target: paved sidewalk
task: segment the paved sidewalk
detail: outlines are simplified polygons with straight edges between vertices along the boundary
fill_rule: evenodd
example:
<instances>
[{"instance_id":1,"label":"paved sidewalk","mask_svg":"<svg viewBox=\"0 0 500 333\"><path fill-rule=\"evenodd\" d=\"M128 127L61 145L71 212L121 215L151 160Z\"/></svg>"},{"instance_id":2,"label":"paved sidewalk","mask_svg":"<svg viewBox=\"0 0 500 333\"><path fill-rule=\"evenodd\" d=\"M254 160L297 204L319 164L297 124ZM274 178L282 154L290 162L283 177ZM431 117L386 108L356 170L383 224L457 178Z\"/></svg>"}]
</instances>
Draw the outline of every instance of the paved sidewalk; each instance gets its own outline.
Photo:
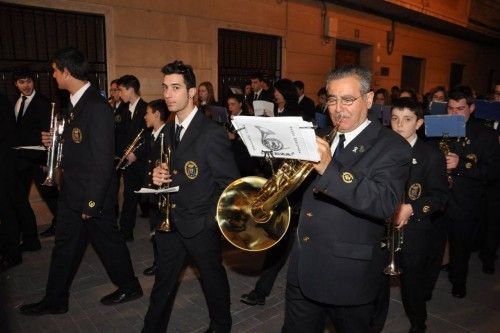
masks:
<instances>
[{"instance_id":1,"label":"paved sidewalk","mask_svg":"<svg viewBox=\"0 0 500 333\"><path fill-rule=\"evenodd\" d=\"M23 317L18 312L18 307L25 302L37 301L43 296L51 254L53 237L42 241L42 251L24 254L23 264L0 276L0 284L6 289L6 298L1 300L7 307L7 314L14 332L34 333L39 332L140 332L149 301L149 296L153 283L153 278L142 276L142 270L152 264L152 246L148 239L148 225L146 219L138 218L136 230L136 241L128 243L135 269L145 293L144 298L124 304L110 307L101 305L99 301L101 297L115 289L109 280L100 261L90 246L87 251L71 289L70 308L69 313L62 315L50 315L39 317ZM492 333L500 332L500 275L489 276L482 273L477 255L473 255L467 298L461 300L451 297L450 286L443 272L440 277L429 308L428 333L476 332ZM231 291L231 308L233 319L233 332L280 332L284 311L285 267L280 274L270 297L266 299L266 306L250 307L239 302L240 295L252 289L263 261L263 254L244 253L226 244L224 248L224 263L227 269ZM182 282L178 292L168 332L203 332L208 326L209 321L205 301L194 268L188 267L182 277ZM395 285L391 290L391 300L389 314L384 332L408 332L409 324L404 314L400 298L399 288ZM324 332L334 332L328 326Z\"/></svg>"}]
</instances>

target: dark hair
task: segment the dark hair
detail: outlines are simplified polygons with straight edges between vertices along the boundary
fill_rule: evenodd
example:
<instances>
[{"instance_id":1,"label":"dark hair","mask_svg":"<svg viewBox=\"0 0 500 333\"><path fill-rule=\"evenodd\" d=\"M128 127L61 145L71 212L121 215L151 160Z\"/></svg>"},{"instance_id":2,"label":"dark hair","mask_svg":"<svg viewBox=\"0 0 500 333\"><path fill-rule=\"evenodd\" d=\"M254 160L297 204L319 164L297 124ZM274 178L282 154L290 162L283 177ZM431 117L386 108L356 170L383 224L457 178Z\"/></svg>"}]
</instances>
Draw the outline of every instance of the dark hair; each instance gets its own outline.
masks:
<instances>
[{"instance_id":1,"label":"dark hair","mask_svg":"<svg viewBox=\"0 0 500 333\"><path fill-rule=\"evenodd\" d=\"M305 90L304 89L304 83L302 81L298 80L293 82L297 89Z\"/></svg>"},{"instance_id":2,"label":"dark hair","mask_svg":"<svg viewBox=\"0 0 500 333\"><path fill-rule=\"evenodd\" d=\"M248 109L247 106L247 104L245 102L244 95L240 94L232 94L228 96L226 100L227 101L232 98L232 99L236 99L238 103L239 103L243 106L241 106L243 114L244 113L246 113Z\"/></svg>"},{"instance_id":3,"label":"dark hair","mask_svg":"<svg viewBox=\"0 0 500 333\"><path fill-rule=\"evenodd\" d=\"M110 86L114 84L118 85L118 83L119 79L115 79L110 82Z\"/></svg>"},{"instance_id":4,"label":"dark hair","mask_svg":"<svg viewBox=\"0 0 500 333\"><path fill-rule=\"evenodd\" d=\"M165 122L168 118L169 113L168 108L164 99L158 99L152 101L148 103L148 107L150 107L153 111L154 112L160 112L160 119Z\"/></svg>"},{"instance_id":5,"label":"dark hair","mask_svg":"<svg viewBox=\"0 0 500 333\"><path fill-rule=\"evenodd\" d=\"M391 112L395 109L402 109L407 108L417 116L417 119L422 119L424 115L422 108L419 102L415 99L408 97L402 97L404 98L399 98L394 100L392 103Z\"/></svg>"},{"instance_id":6,"label":"dark hair","mask_svg":"<svg viewBox=\"0 0 500 333\"><path fill-rule=\"evenodd\" d=\"M416 100L417 100L417 94L415 90L411 88L404 88L399 91L399 96L401 96L401 94L405 92L410 94L410 97Z\"/></svg>"},{"instance_id":7,"label":"dark hair","mask_svg":"<svg viewBox=\"0 0 500 333\"><path fill-rule=\"evenodd\" d=\"M433 87L429 92L431 101L434 95L434 94L440 91L442 91L444 94L446 100L447 93L446 88L443 86L435 86L437 87Z\"/></svg>"},{"instance_id":8,"label":"dark hair","mask_svg":"<svg viewBox=\"0 0 500 333\"><path fill-rule=\"evenodd\" d=\"M56 52L55 56L51 59L51 63L55 64L56 68L63 72L65 67L74 78L82 81L87 80L87 76L89 68L88 63L83 53L75 48L69 47L60 50Z\"/></svg>"},{"instance_id":9,"label":"dark hair","mask_svg":"<svg viewBox=\"0 0 500 333\"><path fill-rule=\"evenodd\" d=\"M200 86L204 86L207 90L208 94L207 101L206 100L207 105L211 105L216 103L213 85L209 81L205 81L201 83L200 82L198 89ZM198 99L199 101L199 97L198 95Z\"/></svg>"},{"instance_id":10,"label":"dark hair","mask_svg":"<svg viewBox=\"0 0 500 333\"><path fill-rule=\"evenodd\" d=\"M390 105L389 94L388 90L384 88L380 88L376 90L374 94L374 100L378 94L383 94L384 98L384 104L386 105Z\"/></svg>"},{"instance_id":11,"label":"dark hair","mask_svg":"<svg viewBox=\"0 0 500 333\"><path fill-rule=\"evenodd\" d=\"M318 97L322 95L325 95L326 97L327 93L326 87L323 87L319 89L317 93L317 95Z\"/></svg>"},{"instance_id":12,"label":"dark hair","mask_svg":"<svg viewBox=\"0 0 500 333\"><path fill-rule=\"evenodd\" d=\"M251 81L253 79L258 79L259 81L263 81L263 77L262 73L258 72L255 72L251 74L250 77Z\"/></svg>"},{"instance_id":13,"label":"dark hair","mask_svg":"<svg viewBox=\"0 0 500 333\"><path fill-rule=\"evenodd\" d=\"M15 82L21 79L30 79L33 81L35 80L35 76L33 71L28 68L24 67L20 68L16 68L13 73L13 81Z\"/></svg>"},{"instance_id":14,"label":"dark hair","mask_svg":"<svg viewBox=\"0 0 500 333\"><path fill-rule=\"evenodd\" d=\"M453 100L458 101L462 99L466 99L466 102L469 106L474 103L474 97L472 89L468 86L462 85L460 85L453 88L453 89L448 92L448 100Z\"/></svg>"},{"instance_id":15,"label":"dark hair","mask_svg":"<svg viewBox=\"0 0 500 333\"><path fill-rule=\"evenodd\" d=\"M138 79L138 78L133 75L125 75L121 77L118 80L117 84L126 88L127 89L131 88L134 89L135 93L138 94L140 93L140 83Z\"/></svg>"},{"instance_id":16,"label":"dark hair","mask_svg":"<svg viewBox=\"0 0 500 333\"><path fill-rule=\"evenodd\" d=\"M284 78L285 79L281 79L276 82L274 88L284 97L286 104L297 104L298 102L298 95L297 90L295 86L291 80Z\"/></svg>"},{"instance_id":17,"label":"dark hair","mask_svg":"<svg viewBox=\"0 0 500 333\"><path fill-rule=\"evenodd\" d=\"M356 66L350 66L346 66L335 69L330 72L327 77L327 86L330 81L340 80L345 78L352 77L357 78L360 84L360 91L363 95L371 91L371 86L372 74L366 69L362 67Z\"/></svg>"},{"instance_id":18,"label":"dark hair","mask_svg":"<svg viewBox=\"0 0 500 333\"><path fill-rule=\"evenodd\" d=\"M192 66L183 63L182 61L177 60L164 66L161 70L164 75L178 74L182 75L187 88L188 89L192 88L196 88L196 79L193 70Z\"/></svg>"}]
</instances>

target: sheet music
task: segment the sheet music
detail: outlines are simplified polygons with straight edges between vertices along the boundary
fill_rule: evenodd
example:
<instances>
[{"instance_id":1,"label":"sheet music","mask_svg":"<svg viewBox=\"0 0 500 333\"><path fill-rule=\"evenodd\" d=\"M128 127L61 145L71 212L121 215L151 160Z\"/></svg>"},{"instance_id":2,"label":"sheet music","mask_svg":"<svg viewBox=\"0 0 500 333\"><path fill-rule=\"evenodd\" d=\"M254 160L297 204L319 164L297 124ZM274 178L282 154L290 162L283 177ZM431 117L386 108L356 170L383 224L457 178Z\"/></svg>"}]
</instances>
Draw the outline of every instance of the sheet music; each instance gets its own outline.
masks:
<instances>
[{"instance_id":1,"label":"sheet music","mask_svg":"<svg viewBox=\"0 0 500 333\"><path fill-rule=\"evenodd\" d=\"M233 126L237 130L240 137L246 146L251 156L258 157L263 157L267 153L271 153L273 157L278 158L295 159L313 161L319 161L320 157L317 149L316 140L313 124L305 121L300 117L268 117L236 116L232 121Z\"/></svg>"},{"instance_id":2,"label":"sheet music","mask_svg":"<svg viewBox=\"0 0 500 333\"><path fill-rule=\"evenodd\" d=\"M179 186L174 186L176 187L171 187L162 189L144 188L142 188L138 191L134 191L134 193L141 194L154 194L171 193L178 192L179 190Z\"/></svg>"},{"instance_id":3,"label":"sheet music","mask_svg":"<svg viewBox=\"0 0 500 333\"><path fill-rule=\"evenodd\" d=\"M22 150L31 150L42 151L46 151L46 148L43 146L16 146L18 147L13 147L13 149Z\"/></svg>"},{"instance_id":4,"label":"sheet music","mask_svg":"<svg viewBox=\"0 0 500 333\"><path fill-rule=\"evenodd\" d=\"M253 105L254 113L255 116L263 116L274 117L274 104L270 102L261 100L255 100L257 101L253 101Z\"/></svg>"}]
</instances>

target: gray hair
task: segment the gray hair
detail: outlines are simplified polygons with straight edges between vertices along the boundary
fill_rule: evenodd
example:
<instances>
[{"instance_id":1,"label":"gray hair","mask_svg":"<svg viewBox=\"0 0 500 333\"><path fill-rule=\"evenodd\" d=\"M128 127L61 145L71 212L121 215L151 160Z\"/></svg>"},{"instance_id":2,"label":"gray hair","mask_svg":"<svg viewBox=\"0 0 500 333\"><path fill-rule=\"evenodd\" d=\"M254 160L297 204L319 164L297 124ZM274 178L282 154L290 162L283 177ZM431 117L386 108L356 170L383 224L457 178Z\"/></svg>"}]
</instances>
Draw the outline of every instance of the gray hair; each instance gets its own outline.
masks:
<instances>
[{"instance_id":1,"label":"gray hair","mask_svg":"<svg viewBox=\"0 0 500 333\"><path fill-rule=\"evenodd\" d=\"M363 95L371 91L371 84L372 76L371 72L364 68L357 66L344 66L346 67L341 67L333 70L329 73L327 77L326 84L328 85L331 81L338 80L350 77L354 77L357 78L360 84L361 92Z\"/></svg>"}]
</instances>

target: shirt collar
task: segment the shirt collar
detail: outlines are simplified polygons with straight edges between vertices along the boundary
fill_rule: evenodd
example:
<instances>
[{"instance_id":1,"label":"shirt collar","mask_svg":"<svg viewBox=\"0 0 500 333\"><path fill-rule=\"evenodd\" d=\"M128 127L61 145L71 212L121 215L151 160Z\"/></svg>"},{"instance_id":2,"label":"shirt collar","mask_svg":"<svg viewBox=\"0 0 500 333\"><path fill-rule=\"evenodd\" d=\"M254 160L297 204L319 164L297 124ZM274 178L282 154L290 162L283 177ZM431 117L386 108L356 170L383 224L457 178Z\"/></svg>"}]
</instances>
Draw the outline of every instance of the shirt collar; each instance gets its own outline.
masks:
<instances>
[{"instance_id":1,"label":"shirt collar","mask_svg":"<svg viewBox=\"0 0 500 333\"><path fill-rule=\"evenodd\" d=\"M33 90L32 94L28 96L23 95L21 93L20 98L21 100L23 96L27 97L26 98L26 102L30 101L35 95L36 94L36 90Z\"/></svg>"},{"instance_id":2,"label":"shirt collar","mask_svg":"<svg viewBox=\"0 0 500 333\"><path fill-rule=\"evenodd\" d=\"M355 129L353 131L344 133L338 132L333 141L331 147L332 155L335 150L338 144L339 140L339 136L340 134L344 134L345 135L344 148L360 134L371 122L368 118L362 124Z\"/></svg>"},{"instance_id":3,"label":"shirt collar","mask_svg":"<svg viewBox=\"0 0 500 333\"><path fill-rule=\"evenodd\" d=\"M175 124L176 126L181 125L182 127L182 129L180 135L181 139L192 121L198 110L199 109L195 106L194 108L184 120L180 123L178 118L176 114L175 119Z\"/></svg>"},{"instance_id":4,"label":"shirt collar","mask_svg":"<svg viewBox=\"0 0 500 333\"><path fill-rule=\"evenodd\" d=\"M410 142L409 142L412 147L414 147L415 143L416 144L418 137L419 136L415 136L415 138Z\"/></svg>"},{"instance_id":5,"label":"shirt collar","mask_svg":"<svg viewBox=\"0 0 500 333\"><path fill-rule=\"evenodd\" d=\"M133 103L129 103L129 109L132 113L134 112L137 105L140 99L140 97L136 99Z\"/></svg>"},{"instance_id":6,"label":"shirt collar","mask_svg":"<svg viewBox=\"0 0 500 333\"><path fill-rule=\"evenodd\" d=\"M154 140L156 140L158 136L161 132L163 128L165 125L164 123L163 125L159 127L157 131L153 131L152 133L154 137Z\"/></svg>"},{"instance_id":7,"label":"shirt collar","mask_svg":"<svg viewBox=\"0 0 500 333\"><path fill-rule=\"evenodd\" d=\"M85 92L90 86L90 82L86 82L75 94L70 95L70 100L73 107L77 104L80 99Z\"/></svg>"}]
</instances>

